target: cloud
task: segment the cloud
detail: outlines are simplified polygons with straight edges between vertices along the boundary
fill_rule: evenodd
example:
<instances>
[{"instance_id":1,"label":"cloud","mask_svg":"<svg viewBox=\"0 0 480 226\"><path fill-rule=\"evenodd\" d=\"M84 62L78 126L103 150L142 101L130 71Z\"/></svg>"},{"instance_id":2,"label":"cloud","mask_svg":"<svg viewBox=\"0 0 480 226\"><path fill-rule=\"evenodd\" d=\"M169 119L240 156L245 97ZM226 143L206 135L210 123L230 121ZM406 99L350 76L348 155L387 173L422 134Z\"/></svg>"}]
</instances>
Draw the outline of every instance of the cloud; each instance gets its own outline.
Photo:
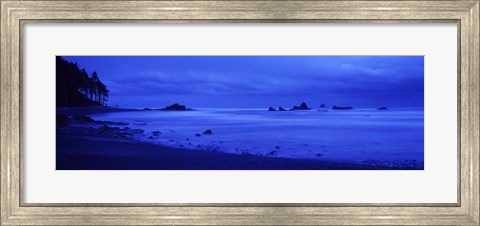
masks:
<instances>
[{"instance_id":1,"label":"cloud","mask_svg":"<svg viewBox=\"0 0 480 226\"><path fill-rule=\"evenodd\" d=\"M332 102L349 102L353 105L358 104L373 106L383 103L393 102L400 106L423 106L424 64L422 56L213 56L183 56L137 57L79 56L77 57L66 57L67 60L76 61L89 72L96 70L111 92L111 101L127 107L142 107L136 105L157 105L159 99L183 99L201 106L211 106L235 103L244 106L249 104L268 105L273 99L278 100L280 96L285 99L302 101L309 99L313 100L323 97L327 98Z\"/></svg>"}]
</instances>

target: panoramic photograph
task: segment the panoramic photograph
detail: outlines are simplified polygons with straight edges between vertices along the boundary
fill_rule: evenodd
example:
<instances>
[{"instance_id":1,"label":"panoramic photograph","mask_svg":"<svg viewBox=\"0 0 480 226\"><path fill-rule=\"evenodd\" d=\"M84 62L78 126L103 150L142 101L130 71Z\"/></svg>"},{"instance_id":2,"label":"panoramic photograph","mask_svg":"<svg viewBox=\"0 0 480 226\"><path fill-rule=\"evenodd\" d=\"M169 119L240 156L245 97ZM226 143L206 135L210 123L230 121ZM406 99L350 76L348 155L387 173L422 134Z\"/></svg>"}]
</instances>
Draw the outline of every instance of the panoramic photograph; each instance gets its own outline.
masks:
<instances>
[{"instance_id":1,"label":"panoramic photograph","mask_svg":"<svg viewBox=\"0 0 480 226\"><path fill-rule=\"evenodd\" d=\"M56 56L56 170L424 170L424 56L255 56Z\"/></svg>"}]
</instances>

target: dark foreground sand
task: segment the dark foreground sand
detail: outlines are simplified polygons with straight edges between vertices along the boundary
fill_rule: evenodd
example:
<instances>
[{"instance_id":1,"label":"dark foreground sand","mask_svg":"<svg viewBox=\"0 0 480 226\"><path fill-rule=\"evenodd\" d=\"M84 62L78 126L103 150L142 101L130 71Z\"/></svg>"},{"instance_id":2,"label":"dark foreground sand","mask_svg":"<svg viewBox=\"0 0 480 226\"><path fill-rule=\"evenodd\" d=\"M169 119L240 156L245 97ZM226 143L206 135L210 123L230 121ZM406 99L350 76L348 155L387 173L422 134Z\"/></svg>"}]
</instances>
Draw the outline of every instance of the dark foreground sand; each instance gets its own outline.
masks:
<instances>
[{"instance_id":1,"label":"dark foreground sand","mask_svg":"<svg viewBox=\"0 0 480 226\"><path fill-rule=\"evenodd\" d=\"M59 170L327 170L349 170L360 169L364 170L375 169L378 167L340 163L324 162L320 161L265 157L250 155L240 155L217 152L192 150L172 148L151 144L143 143L117 138L67 134L57 134L57 161L56 169Z\"/></svg>"}]
</instances>

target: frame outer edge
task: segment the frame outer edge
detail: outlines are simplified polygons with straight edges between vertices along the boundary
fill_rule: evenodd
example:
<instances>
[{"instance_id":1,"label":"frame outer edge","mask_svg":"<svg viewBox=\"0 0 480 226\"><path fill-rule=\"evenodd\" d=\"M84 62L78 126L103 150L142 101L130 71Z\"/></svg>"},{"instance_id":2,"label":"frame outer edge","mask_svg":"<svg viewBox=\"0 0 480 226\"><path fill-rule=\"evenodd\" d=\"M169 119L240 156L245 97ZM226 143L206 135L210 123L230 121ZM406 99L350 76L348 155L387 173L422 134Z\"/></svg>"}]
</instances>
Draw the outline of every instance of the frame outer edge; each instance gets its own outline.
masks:
<instances>
[{"instance_id":1,"label":"frame outer edge","mask_svg":"<svg viewBox=\"0 0 480 226\"><path fill-rule=\"evenodd\" d=\"M20 123L20 102L21 94L19 93L21 90L20 77L20 56L21 58L20 49L20 30L18 29L20 24L20 19L18 15L12 12L11 17L10 26L16 28L9 31L10 41L10 48L11 46L10 55L11 59L10 66L11 80L10 82L13 88L11 90L10 117L10 123L15 126L9 127L10 137L9 145L12 150L20 150L20 126L23 126ZM12 192L9 198L10 204L12 208L12 215L16 215L18 213L20 202L20 192L20 185L21 181L20 174L21 167L19 160L20 156L20 152L15 151L10 154L9 163L8 165L10 169L10 188Z\"/></svg>"},{"instance_id":2,"label":"frame outer edge","mask_svg":"<svg viewBox=\"0 0 480 226\"><path fill-rule=\"evenodd\" d=\"M478 12L479 4L478 2L461 18L461 24L462 28L461 35L461 52L462 58L461 67L462 99L461 103L462 113L462 118L461 129L463 136L462 142L461 171L461 207L465 212L465 218L467 218L469 223L464 225L479 225L479 168L479 119L479 99L480 97L479 90L479 29Z\"/></svg>"},{"instance_id":3,"label":"frame outer edge","mask_svg":"<svg viewBox=\"0 0 480 226\"><path fill-rule=\"evenodd\" d=\"M470 16L470 42L469 46L470 52L470 68L471 84L472 88L471 93L471 98L472 102L470 104L472 117L470 130L472 134L470 140L473 150L471 151L470 172L470 179L471 184L469 189L470 193L469 213L475 225L480 225L480 199L479 195L480 191L479 171L480 157L480 136L479 132L480 124L480 103L480 64L479 29L479 4L478 0L469 12Z\"/></svg>"},{"instance_id":4,"label":"frame outer edge","mask_svg":"<svg viewBox=\"0 0 480 226\"><path fill-rule=\"evenodd\" d=\"M1 6L0 12L1 20L0 26L1 44L0 56L1 62L0 86L1 84L0 99L1 110L0 113L0 137L1 157L0 161L1 175L0 187L1 191L0 199L1 203L1 214L0 223L5 223L11 215L10 196L10 179L9 156L12 151L9 146L9 141L11 140L9 131L10 113L10 102L11 98L10 95L12 86L10 83L10 65L9 52L10 48L9 29L11 27L9 23L10 13L4 2L0 2Z\"/></svg>"}]
</instances>

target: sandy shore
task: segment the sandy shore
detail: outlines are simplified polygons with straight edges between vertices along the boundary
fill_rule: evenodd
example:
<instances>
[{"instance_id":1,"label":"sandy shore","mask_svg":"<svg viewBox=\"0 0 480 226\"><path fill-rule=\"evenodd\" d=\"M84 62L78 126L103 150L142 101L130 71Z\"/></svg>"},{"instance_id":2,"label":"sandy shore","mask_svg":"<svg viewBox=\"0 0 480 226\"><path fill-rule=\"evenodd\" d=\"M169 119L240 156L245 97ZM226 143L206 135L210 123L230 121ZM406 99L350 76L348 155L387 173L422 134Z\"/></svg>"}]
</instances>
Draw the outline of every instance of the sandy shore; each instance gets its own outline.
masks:
<instances>
[{"instance_id":1,"label":"sandy shore","mask_svg":"<svg viewBox=\"0 0 480 226\"><path fill-rule=\"evenodd\" d=\"M131 137L143 132L130 129L127 125L116 127L115 122L108 126L108 122L87 122L73 121L64 125L57 127L56 142L56 170L63 170L383 170L402 169L382 166L365 165L305 159L294 159L262 156L247 154L234 154L204 150L193 150L167 147L159 145L139 142ZM107 112L136 111L131 109L89 108L64 108L57 110L57 115L76 116Z\"/></svg>"},{"instance_id":2,"label":"sandy shore","mask_svg":"<svg viewBox=\"0 0 480 226\"><path fill-rule=\"evenodd\" d=\"M240 155L217 152L182 149L166 147L158 145L135 142L127 139L115 138L88 135L60 134L57 134L57 160L56 169L59 170L327 170L333 170L376 169L371 166L365 166L341 163L323 162L319 161L266 157L250 155Z\"/></svg>"}]
</instances>

